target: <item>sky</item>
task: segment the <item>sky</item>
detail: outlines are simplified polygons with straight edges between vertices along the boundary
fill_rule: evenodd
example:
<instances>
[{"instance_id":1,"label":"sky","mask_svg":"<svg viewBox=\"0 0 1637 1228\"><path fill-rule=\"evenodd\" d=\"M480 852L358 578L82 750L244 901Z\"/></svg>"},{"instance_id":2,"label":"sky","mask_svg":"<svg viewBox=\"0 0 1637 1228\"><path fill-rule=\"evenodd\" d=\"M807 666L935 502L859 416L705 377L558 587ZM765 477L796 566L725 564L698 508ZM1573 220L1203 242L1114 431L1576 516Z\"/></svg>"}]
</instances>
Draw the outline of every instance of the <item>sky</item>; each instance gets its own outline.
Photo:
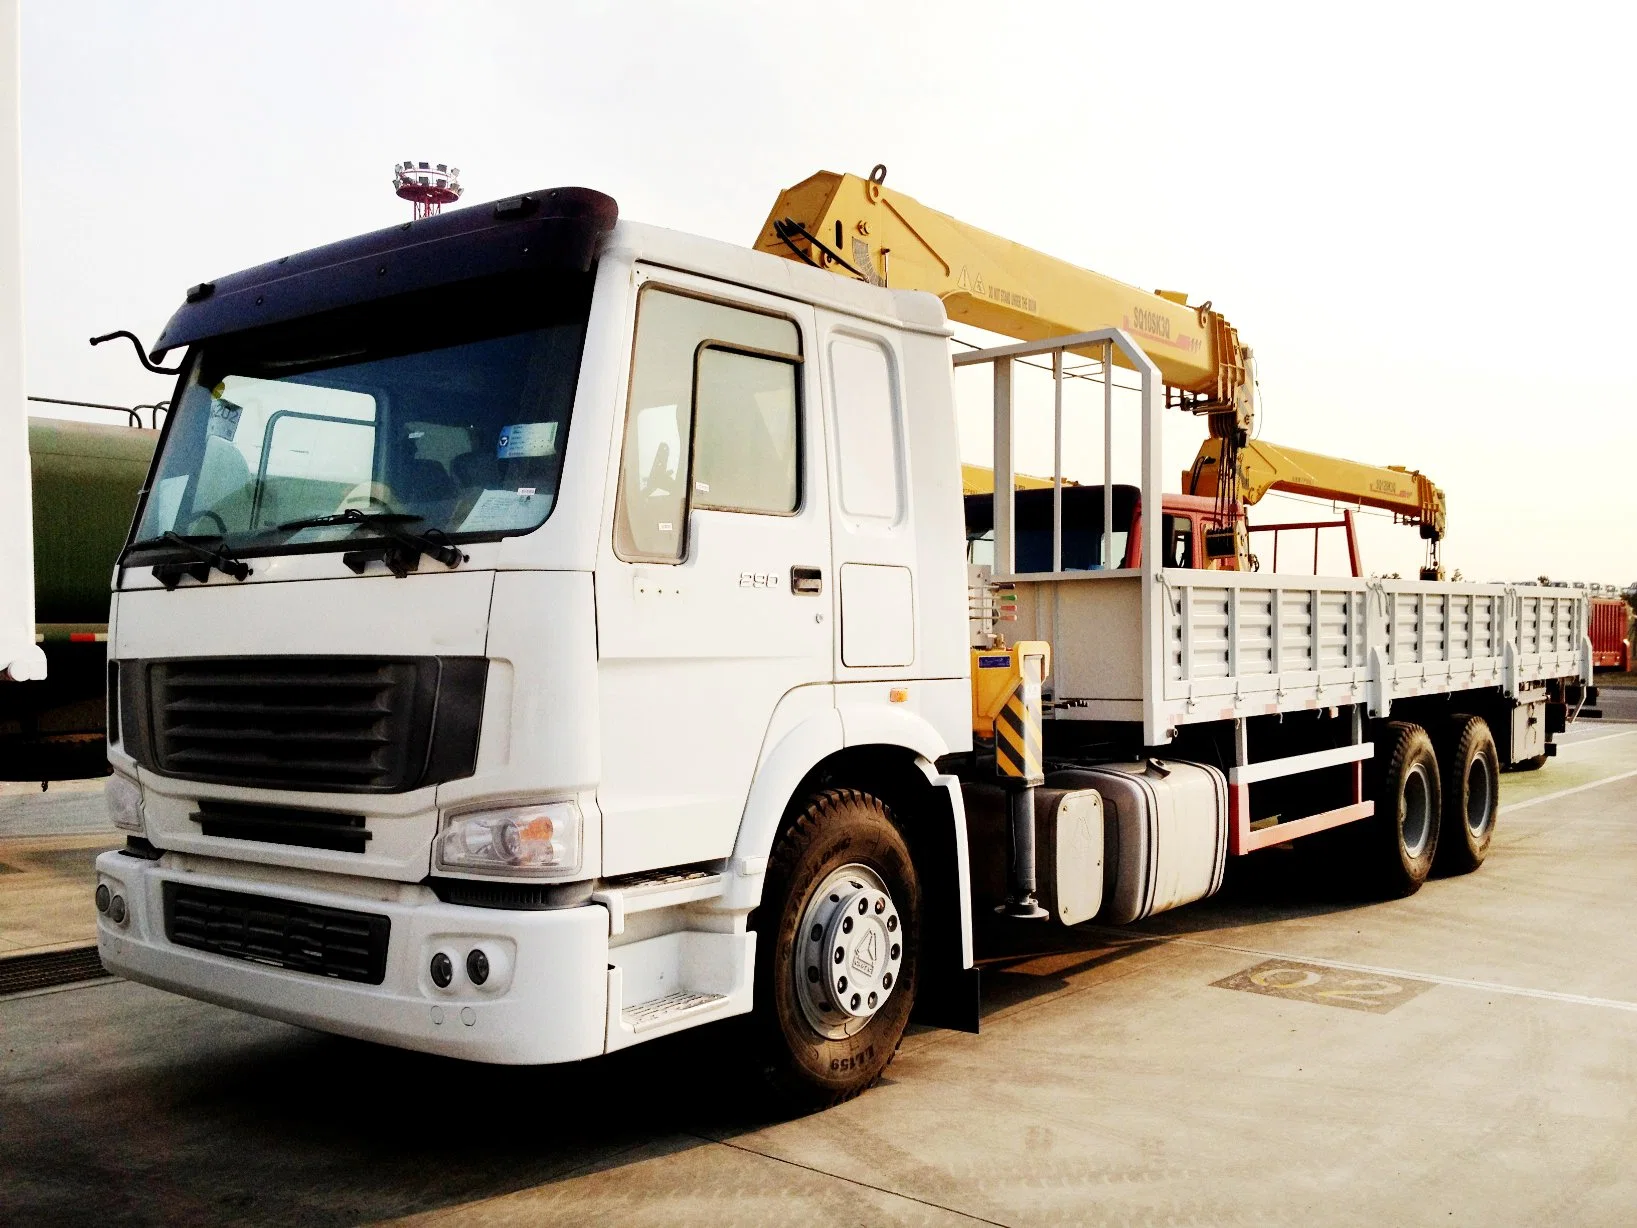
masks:
<instances>
[{"instance_id":1,"label":"sky","mask_svg":"<svg viewBox=\"0 0 1637 1228\"><path fill-rule=\"evenodd\" d=\"M1212 300L1257 352L1262 438L1322 453L1421 469L1448 492L1447 564L1472 579L1552 578L1623 584L1637 577L1631 476L1637 435L1629 297L1637 266L1632 217L1627 53L1637 20L1624 6L1211 4L830 3L812 8L707 0L685 3L157 2L23 1L24 249L29 393L132 405L167 397L170 381L141 371L127 346L86 347L89 335L127 327L151 342L190 284L408 217L389 187L392 163L408 158L458 165L470 204L540 187L582 183L614 195L624 216L740 243L753 240L777 192L820 168L864 174L885 162L890 185L959 218L1116 278ZM1366 571L1414 574L1423 550L1414 530L1369 515L1360 528ZM1203 431L1180 413L1167 426L1167 475L1188 460ZM1308 519L1321 508L1270 496L1256 519ZM963 439L987 431L963 419Z\"/></svg>"}]
</instances>

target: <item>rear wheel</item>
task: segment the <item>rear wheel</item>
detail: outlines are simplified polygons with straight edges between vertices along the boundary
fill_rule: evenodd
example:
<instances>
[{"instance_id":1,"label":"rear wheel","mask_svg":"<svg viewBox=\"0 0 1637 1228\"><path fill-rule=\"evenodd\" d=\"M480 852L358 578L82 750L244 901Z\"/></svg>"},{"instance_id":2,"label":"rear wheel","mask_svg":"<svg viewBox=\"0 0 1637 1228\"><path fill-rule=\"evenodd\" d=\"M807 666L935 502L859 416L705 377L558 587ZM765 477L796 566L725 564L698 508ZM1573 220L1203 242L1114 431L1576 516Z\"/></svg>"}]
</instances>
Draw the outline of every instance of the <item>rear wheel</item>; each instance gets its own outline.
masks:
<instances>
[{"instance_id":1,"label":"rear wheel","mask_svg":"<svg viewBox=\"0 0 1637 1228\"><path fill-rule=\"evenodd\" d=\"M885 806L871 795L852 790L831 790L815 795L775 844L754 926L757 933L756 1029L763 1071L780 1102L805 1109L824 1108L855 1096L876 1080L891 1060L908 1022L916 988L921 891L907 844Z\"/></svg>"},{"instance_id":2,"label":"rear wheel","mask_svg":"<svg viewBox=\"0 0 1637 1228\"><path fill-rule=\"evenodd\" d=\"M1429 874L1438 848L1442 794L1437 756L1426 732L1416 724L1388 723L1376 745L1378 767L1374 795L1376 814L1367 831L1376 882L1384 893L1396 897L1408 896L1418 890Z\"/></svg>"},{"instance_id":3,"label":"rear wheel","mask_svg":"<svg viewBox=\"0 0 1637 1228\"><path fill-rule=\"evenodd\" d=\"M1484 862L1493 835L1498 808L1499 757L1491 731L1482 717L1454 717L1440 759L1443 789L1443 813L1437 858L1440 871L1457 874L1471 872Z\"/></svg>"}]
</instances>

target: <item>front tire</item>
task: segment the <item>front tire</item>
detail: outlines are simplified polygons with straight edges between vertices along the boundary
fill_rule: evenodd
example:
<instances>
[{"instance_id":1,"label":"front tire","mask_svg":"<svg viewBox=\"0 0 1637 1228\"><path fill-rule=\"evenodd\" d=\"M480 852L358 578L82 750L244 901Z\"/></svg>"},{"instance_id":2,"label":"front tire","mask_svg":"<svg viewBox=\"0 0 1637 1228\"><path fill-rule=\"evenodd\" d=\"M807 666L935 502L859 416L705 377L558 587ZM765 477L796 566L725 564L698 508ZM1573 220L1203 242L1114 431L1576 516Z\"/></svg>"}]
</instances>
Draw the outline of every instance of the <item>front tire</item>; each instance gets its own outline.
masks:
<instances>
[{"instance_id":1,"label":"front tire","mask_svg":"<svg viewBox=\"0 0 1637 1228\"><path fill-rule=\"evenodd\" d=\"M1368 834L1375 879L1383 894L1393 897L1406 897L1419 889L1430 873L1439 843L1442 790L1437 756L1429 736L1419 725L1395 722L1387 724L1376 746L1379 767L1374 795L1377 810Z\"/></svg>"},{"instance_id":2,"label":"front tire","mask_svg":"<svg viewBox=\"0 0 1637 1228\"><path fill-rule=\"evenodd\" d=\"M908 1023L916 992L921 912L920 886L906 841L881 800L856 790L838 789L814 795L774 844L761 903L753 917L757 948L755 1028L763 1073L780 1103L811 1111L841 1103L868 1088L890 1063Z\"/></svg>"},{"instance_id":3,"label":"front tire","mask_svg":"<svg viewBox=\"0 0 1637 1228\"><path fill-rule=\"evenodd\" d=\"M1452 874L1471 873L1482 864L1488 852L1495 827L1499 793L1499 757L1491 731L1482 717L1453 717L1440 767L1443 775L1443 815L1437 856L1439 871Z\"/></svg>"}]
</instances>

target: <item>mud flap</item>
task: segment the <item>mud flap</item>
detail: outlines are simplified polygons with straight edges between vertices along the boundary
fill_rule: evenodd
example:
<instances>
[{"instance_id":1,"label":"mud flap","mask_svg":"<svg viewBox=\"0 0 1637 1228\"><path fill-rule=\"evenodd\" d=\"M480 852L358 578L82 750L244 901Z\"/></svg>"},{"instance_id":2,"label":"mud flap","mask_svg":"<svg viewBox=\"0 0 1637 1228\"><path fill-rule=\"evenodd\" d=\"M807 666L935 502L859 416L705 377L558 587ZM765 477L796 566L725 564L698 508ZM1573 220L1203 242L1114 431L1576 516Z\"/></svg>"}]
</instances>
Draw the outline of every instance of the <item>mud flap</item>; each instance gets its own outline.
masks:
<instances>
[{"instance_id":1,"label":"mud flap","mask_svg":"<svg viewBox=\"0 0 1637 1228\"><path fill-rule=\"evenodd\" d=\"M936 967L929 963L923 966L923 979L911 1017L911 1023L977 1034L980 1029L981 998L980 968Z\"/></svg>"}]
</instances>

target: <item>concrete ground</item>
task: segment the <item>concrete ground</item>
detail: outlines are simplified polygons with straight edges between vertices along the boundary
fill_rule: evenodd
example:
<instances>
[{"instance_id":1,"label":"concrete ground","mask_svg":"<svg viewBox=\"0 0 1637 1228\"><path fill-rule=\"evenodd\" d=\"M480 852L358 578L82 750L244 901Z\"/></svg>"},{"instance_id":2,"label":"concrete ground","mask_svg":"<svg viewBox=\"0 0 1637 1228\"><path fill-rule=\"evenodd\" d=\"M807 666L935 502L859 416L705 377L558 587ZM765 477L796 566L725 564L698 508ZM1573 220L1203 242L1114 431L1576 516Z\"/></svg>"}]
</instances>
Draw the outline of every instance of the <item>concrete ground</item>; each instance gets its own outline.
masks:
<instances>
[{"instance_id":1,"label":"concrete ground","mask_svg":"<svg viewBox=\"0 0 1637 1228\"><path fill-rule=\"evenodd\" d=\"M123 836L109 824L103 793L103 779L55 783L45 793L33 782L0 782L0 958L63 949L95 942L95 912L86 906L95 885L94 859L100 852L123 845Z\"/></svg>"},{"instance_id":2,"label":"concrete ground","mask_svg":"<svg viewBox=\"0 0 1637 1228\"><path fill-rule=\"evenodd\" d=\"M1409 900L1373 904L1302 884L1291 854L1272 849L1243 864L1223 896L1124 930L1035 928L987 938L984 1033L913 1032L880 1086L845 1106L798 1120L767 1120L741 1094L729 1037L690 1034L570 1068L481 1068L329 1038L116 981L0 1001L0 1223L762 1225L767 1224L1631 1224L1637 1212L1637 892L1637 724L1586 723L1543 772L1507 776L1495 851L1477 875L1433 881Z\"/></svg>"}]
</instances>

